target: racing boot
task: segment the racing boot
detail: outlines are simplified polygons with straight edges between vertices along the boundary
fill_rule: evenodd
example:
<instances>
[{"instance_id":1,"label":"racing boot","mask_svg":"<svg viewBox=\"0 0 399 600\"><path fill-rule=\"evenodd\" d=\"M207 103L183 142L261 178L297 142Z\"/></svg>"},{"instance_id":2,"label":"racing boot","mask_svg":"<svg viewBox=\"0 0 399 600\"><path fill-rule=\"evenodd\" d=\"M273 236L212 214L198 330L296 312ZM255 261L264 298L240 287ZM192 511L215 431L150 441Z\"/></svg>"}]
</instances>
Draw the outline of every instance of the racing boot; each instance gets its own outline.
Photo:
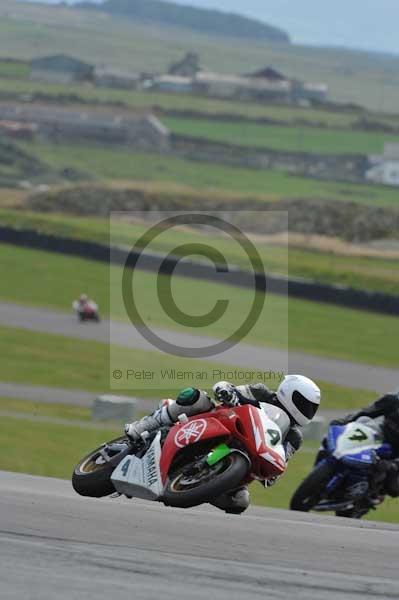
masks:
<instances>
[{"instance_id":1,"label":"racing boot","mask_svg":"<svg viewBox=\"0 0 399 600\"><path fill-rule=\"evenodd\" d=\"M224 511L229 514L240 514L246 510L249 506L250 502L250 495L247 486L243 486L229 492L223 494L211 502L212 505Z\"/></svg>"}]
</instances>

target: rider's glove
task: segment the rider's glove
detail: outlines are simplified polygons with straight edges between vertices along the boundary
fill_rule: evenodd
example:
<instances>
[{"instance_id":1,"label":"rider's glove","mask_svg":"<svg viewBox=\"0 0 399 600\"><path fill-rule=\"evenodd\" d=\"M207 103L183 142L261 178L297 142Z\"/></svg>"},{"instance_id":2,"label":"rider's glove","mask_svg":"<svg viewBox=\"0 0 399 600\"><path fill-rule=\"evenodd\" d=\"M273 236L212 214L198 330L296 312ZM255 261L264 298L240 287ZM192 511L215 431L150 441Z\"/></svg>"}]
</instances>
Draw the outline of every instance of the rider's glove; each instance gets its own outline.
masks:
<instances>
[{"instance_id":1,"label":"rider's glove","mask_svg":"<svg viewBox=\"0 0 399 600\"><path fill-rule=\"evenodd\" d=\"M239 406L240 404L238 396L236 390L235 386L230 383L225 381L217 382L213 387L215 399L228 406Z\"/></svg>"}]
</instances>

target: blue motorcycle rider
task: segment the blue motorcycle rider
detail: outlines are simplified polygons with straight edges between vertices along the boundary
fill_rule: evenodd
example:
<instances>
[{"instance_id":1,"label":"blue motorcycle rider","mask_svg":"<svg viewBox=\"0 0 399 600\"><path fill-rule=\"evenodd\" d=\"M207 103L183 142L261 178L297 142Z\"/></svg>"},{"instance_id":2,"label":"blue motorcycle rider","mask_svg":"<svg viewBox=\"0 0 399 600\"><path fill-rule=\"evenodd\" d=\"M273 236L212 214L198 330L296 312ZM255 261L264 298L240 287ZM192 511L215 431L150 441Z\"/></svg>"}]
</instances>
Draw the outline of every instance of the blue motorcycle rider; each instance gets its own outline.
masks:
<instances>
[{"instance_id":1,"label":"blue motorcycle rider","mask_svg":"<svg viewBox=\"0 0 399 600\"><path fill-rule=\"evenodd\" d=\"M354 518L359 518L368 512L373 505L381 502L381 498L376 495L388 495L395 498L399 496L399 393L391 393L383 396L370 405L353 414L331 421L330 425L346 425L357 420L366 422L372 420L371 424L381 435L382 441L390 444L393 454L391 459L380 460L376 463L371 479L367 473L353 472L353 480L347 489L347 494L355 500L358 496L360 500L352 511L345 511L336 515ZM316 464L326 456L325 441L324 439L316 459ZM370 501L366 498L369 491ZM365 498L362 505L361 497Z\"/></svg>"},{"instance_id":2,"label":"blue motorcycle rider","mask_svg":"<svg viewBox=\"0 0 399 600\"><path fill-rule=\"evenodd\" d=\"M310 423L318 410L320 403L320 389L313 381L303 375L287 375L274 393L261 383L237 386L225 381L217 382L213 387L215 399L225 405L230 406L239 406L247 404L266 409L268 416L278 424L283 434L283 442L287 460L301 447L303 438L300 428ZM171 426L178 421L180 415L185 414L189 417L213 410L215 405L207 393L195 388L186 388L179 393L176 401L171 400L163 401L162 406L152 414L125 426L125 434L134 441L138 440L144 432L151 431L167 426ZM224 494L211 503L227 513L239 514L246 510L250 503L250 495L246 485ZM275 478L264 483L266 488L276 482Z\"/></svg>"}]
</instances>

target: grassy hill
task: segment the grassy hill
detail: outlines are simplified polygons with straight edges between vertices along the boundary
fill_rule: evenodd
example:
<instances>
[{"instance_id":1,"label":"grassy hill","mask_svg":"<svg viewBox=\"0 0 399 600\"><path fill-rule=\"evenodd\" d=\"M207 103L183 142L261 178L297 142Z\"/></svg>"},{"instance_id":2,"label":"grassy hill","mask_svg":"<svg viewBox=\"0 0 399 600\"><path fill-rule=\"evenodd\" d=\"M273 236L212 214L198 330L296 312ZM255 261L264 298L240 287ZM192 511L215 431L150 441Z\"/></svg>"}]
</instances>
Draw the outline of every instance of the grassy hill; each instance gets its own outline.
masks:
<instances>
[{"instance_id":1,"label":"grassy hill","mask_svg":"<svg viewBox=\"0 0 399 600\"><path fill-rule=\"evenodd\" d=\"M12 187L18 181L29 179L34 181L44 177L50 182L55 179L55 172L52 168L45 164L39 159L24 150L16 144L5 138L0 135L0 187L8 186Z\"/></svg>"},{"instance_id":2,"label":"grassy hill","mask_svg":"<svg viewBox=\"0 0 399 600\"><path fill-rule=\"evenodd\" d=\"M220 11L195 8L191 6L183 6L168 2L156 0L108 0L102 4L96 4L84 2L75 6L88 9L99 10L118 16L125 16L132 19L149 23L157 23L169 26L176 26L213 35L225 35L281 43L289 43L289 37L287 33L277 28L237 14L225 13Z\"/></svg>"}]
</instances>

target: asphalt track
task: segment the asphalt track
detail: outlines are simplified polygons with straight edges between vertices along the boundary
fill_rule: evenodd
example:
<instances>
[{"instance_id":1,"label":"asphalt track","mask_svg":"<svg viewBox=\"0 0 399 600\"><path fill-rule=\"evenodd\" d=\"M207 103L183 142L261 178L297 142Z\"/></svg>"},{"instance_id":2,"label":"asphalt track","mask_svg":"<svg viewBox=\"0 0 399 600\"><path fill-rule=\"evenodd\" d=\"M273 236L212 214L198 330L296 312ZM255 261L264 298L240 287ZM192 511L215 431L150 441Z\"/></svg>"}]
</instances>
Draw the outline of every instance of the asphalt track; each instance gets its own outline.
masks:
<instances>
[{"instance_id":1,"label":"asphalt track","mask_svg":"<svg viewBox=\"0 0 399 600\"><path fill-rule=\"evenodd\" d=\"M298 352L287 353L280 350L244 344L239 344L225 353L208 358L214 364L218 363L265 371L305 373L313 378L349 387L385 393L399 388L399 370L318 357ZM110 343L110 330L112 334L112 343L119 346L154 351L154 347L146 341L133 326L115 321L92 324L79 324L72 314L55 312L47 309L26 307L2 302L0 306L0 324L12 327L18 327L37 332L44 332L82 339ZM202 336L190 336L160 328L154 328L157 334L172 343L187 347L207 345L216 341Z\"/></svg>"},{"instance_id":2,"label":"asphalt track","mask_svg":"<svg viewBox=\"0 0 399 600\"><path fill-rule=\"evenodd\" d=\"M327 600L398 599L399 571L397 565L399 527L394 525L360 522L251 507L243 516L228 516L211 507L183 510L167 508L157 504L117 499L94 500L77 497L67 481L0 472L0 596L2 600L105 600L113 599L162 600L221 600L266 599Z\"/></svg>"}]
</instances>

